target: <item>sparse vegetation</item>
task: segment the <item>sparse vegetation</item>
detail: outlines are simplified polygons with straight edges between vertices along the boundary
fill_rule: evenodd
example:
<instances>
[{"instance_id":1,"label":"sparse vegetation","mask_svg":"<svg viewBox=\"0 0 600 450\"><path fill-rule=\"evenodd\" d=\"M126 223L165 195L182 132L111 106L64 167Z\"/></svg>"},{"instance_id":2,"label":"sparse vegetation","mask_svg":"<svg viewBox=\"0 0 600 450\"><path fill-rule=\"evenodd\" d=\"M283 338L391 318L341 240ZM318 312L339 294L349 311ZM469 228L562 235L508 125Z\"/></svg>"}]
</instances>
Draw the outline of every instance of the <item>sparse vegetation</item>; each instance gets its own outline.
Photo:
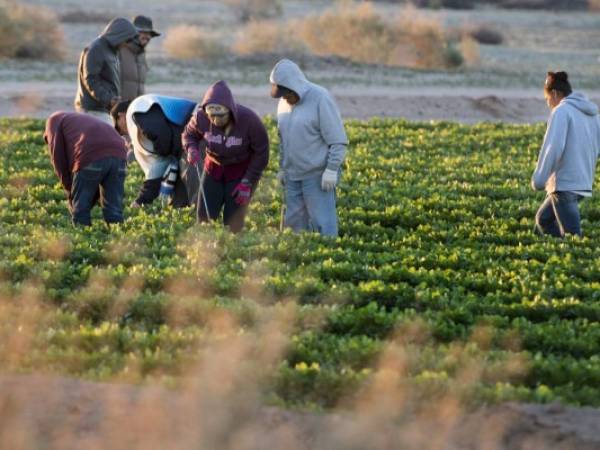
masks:
<instances>
[{"instance_id":1,"label":"sparse vegetation","mask_svg":"<svg viewBox=\"0 0 600 450\"><path fill-rule=\"evenodd\" d=\"M54 13L47 8L22 4L14 0L0 0L0 57L9 58L26 58L31 59L54 60L63 59L65 46L63 32L57 17Z\"/></svg>"},{"instance_id":2,"label":"sparse vegetation","mask_svg":"<svg viewBox=\"0 0 600 450\"><path fill-rule=\"evenodd\" d=\"M243 23L253 20L259 20L270 19L278 17L282 14L283 9L281 0L224 0L224 3L229 6L230 9L236 18Z\"/></svg>"},{"instance_id":3,"label":"sparse vegetation","mask_svg":"<svg viewBox=\"0 0 600 450\"><path fill-rule=\"evenodd\" d=\"M306 48L295 38L293 30L290 30L288 24L278 21L267 20L265 21L252 21L240 31L233 45L233 52L239 55L272 54L285 55L289 56L305 52Z\"/></svg>"},{"instance_id":4,"label":"sparse vegetation","mask_svg":"<svg viewBox=\"0 0 600 450\"><path fill-rule=\"evenodd\" d=\"M214 60L226 55L229 52L227 46L223 44L217 35L211 35L200 27L192 25L178 25L167 30L165 40L163 45L167 53L172 57L187 60Z\"/></svg>"},{"instance_id":5,"label":"sparse vegetation","mask_svg":"<svg viewBox=\"0 0 600 450\"><path fill-rule=\"evenodd\" d=\"M411 8L405 9L397 22L388 21L375 11L368 2L357 6L343 5L330 10L318 16L311 16L296 21L290 28L312 53L322 56L337 56L357 62L419 68L436 68L453 66L456 60L448 57L451 42L447 39L442 26L438 21L421 17L416 10Z\"/></svg>"}]
</instances>

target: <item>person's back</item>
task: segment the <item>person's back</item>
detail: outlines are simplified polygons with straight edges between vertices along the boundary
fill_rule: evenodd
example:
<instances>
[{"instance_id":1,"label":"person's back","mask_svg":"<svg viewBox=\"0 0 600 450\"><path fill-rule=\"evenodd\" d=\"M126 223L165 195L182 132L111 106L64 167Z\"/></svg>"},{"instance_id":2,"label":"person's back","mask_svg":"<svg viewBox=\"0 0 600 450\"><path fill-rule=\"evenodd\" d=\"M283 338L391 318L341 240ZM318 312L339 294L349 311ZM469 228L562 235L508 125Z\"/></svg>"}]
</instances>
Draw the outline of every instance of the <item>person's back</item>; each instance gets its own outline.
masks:
<instances>
[{"instance_id":1,"label":"person's back","mask_svg":"<svg viewBox=\"0 0 600 450\"><path fill-rule=\"evenodd\" d=\"M600 148L600 119L598 107L590 101L581 93L575 92L563 99L553 112L553 116L564 115L567 126L566 140L563 155L557 162L555 169L554 185L548 184L546 189L562 191L591 191L593 184L596 165Z\"/></svg>"},{"instance_id":2,"label":"person's back","mask_svg":"<svg viewBox=\"0 0 600 450\"><path fill-rule=\"evenodd\" d=\"M126 152L123 139L116 131L113 127L94 117L85 114L77 113L66 113L63 121L62 130L68 151L73 153L73 164L72 171L77 171L93 162L106 157L110 157L125 158Z\"/></svg>"},{"instance_id":3,"label":"person's back","mask_svg":"<svg viewBox=\"0 0 600 450\"><path fill-rule=\"evenodd\" d=\"M110 122L109 112L111 107L118 102L121 90L120 83L120 65L117 50L137 35L137 31L131 22L123 18L117 18L110 22L99 37L94 40L88 47L83 50L80 56L78 70L78 88L75 100L75 107L78 112L88 112L96 114L103 120Z\"/></svg>"},{"instance_id":4,"label":"person's back","mask_svg":"<svg viewBox=\"0 0 600 450\"><path fill-rule=\"evenodd\" d=\"M126 160L126 150L124 141L112 126L88 114L63 112L58 111L52 114L47 120L44 138L48 145L53 166L67 194L74 224L91 225L90 212L99 195L103 198L102 204L104 217L107 223L117 223L123 220L123 203Z\"/></svg>"}]
</instances>

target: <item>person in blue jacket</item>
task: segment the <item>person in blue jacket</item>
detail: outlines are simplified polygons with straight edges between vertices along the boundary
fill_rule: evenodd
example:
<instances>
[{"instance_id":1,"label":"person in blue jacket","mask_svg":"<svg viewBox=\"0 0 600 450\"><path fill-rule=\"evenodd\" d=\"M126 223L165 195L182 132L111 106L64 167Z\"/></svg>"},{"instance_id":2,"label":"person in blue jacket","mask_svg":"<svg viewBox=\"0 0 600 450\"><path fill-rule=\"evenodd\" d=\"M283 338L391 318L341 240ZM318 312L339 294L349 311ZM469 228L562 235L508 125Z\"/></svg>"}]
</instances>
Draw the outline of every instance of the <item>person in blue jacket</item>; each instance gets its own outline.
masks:
<instances>
[{"instance_id":1,"label":"person in blue jacket","mask_svg":"<svg viewBox=\"0 0 600 450\"><path fill-rule=\"evenodd\" d=\"M186 99L152 94L147 94L130 101L119 102L111 111L115 127L121 134L129 136L135 157L145 175L145 180L136 198L130 206L135 208L151 203L162 194L171 198L170 203L175 207L189 206L193 201L194 189L188 190L182 176L182 171L197 178L196 174L179 165L183 150L181 140L181 135L196 106L195 102Z\"/></svg>"}]
</instances>

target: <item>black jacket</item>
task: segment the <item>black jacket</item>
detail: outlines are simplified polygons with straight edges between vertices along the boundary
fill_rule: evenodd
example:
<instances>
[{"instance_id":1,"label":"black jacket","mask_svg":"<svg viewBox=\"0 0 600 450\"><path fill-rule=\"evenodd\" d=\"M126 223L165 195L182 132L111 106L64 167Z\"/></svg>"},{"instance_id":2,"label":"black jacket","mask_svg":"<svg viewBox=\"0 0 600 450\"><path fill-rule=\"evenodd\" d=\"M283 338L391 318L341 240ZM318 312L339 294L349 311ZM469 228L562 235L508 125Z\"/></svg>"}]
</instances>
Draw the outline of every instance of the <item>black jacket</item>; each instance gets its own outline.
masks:
<instances>
[{"instance_id":1,"label":"black jacket","mask_svg":"<svg viewBox=\"0 0 600 450\"><path fill-rule=\"evenodd\" d=\"M100 36L93 41L90 46L84 49L80 57L78 71L78 89L74 107L79 111L86 110L109 112L110 104L112 98L120 95L120 65L118 53L118 46L137 36L137 31L131 22L123 18L117 18L110 22Z\"/></svg>"}]
</instances>

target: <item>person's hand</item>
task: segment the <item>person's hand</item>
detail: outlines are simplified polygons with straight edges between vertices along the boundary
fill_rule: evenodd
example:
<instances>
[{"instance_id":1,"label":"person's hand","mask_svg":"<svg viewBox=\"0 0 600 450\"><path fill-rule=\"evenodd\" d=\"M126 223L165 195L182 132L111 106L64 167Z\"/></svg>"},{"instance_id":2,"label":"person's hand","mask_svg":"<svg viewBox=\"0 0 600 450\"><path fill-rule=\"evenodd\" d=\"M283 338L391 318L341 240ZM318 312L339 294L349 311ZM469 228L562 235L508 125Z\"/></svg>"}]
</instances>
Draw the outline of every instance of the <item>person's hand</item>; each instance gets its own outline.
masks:
<instances>
[{"instance_id":1,"label":"person's hand","mask_svg":"<svg viewBox=\"0 0 600 450\"><path fill-rule=\"evenodd\" d=\"M281 170L280 169L276 176L277 181L279 182L281 186L285 186L285 171Z\"/></svg>"},{"instance_id":2,"label":"person's hand","mask_svg":"<svg viewBox=\"0 0 600 450\"><path fill-rule=\"evenodd\" d=\"M338 176L337 171L329 170L331 169L326 169L323 173L321 182L321 186L323 190L328 192L333 190L337 184L337 180Z\"/></svg>"},{"instance_id":3,"label":"person's hand","mask_svg":"<svg viewBox=\"0 0 600 450\"><path fill-rule=\"evenodd\" d=\"M141 206L137 201L133 201L130 205L130 208L136 209L141 207Z\"/></svg>"},{"instance_id":4,"label":"person's hand","mask_svg":"<svg viewBox=\"0 0 600 450\"><path fill-rule=\"evenodd\" d=\"M189 147L187 153L187 162L191 165L196 165L201 159L200 151L197 148L193 147Z\"/></svg>"},{"instance_id":5,"label":"person's hand","mask_svg":"<svg viewBox=\"0 0 600 450\"><path fill-rule=\"evenodd\" d=\"M249 181L244 179L239 183L237 184L231 194L235 201L237 205L243 206L248 205L250 201L252 191L252 187Z\"/></svg>"}]
</instances>

